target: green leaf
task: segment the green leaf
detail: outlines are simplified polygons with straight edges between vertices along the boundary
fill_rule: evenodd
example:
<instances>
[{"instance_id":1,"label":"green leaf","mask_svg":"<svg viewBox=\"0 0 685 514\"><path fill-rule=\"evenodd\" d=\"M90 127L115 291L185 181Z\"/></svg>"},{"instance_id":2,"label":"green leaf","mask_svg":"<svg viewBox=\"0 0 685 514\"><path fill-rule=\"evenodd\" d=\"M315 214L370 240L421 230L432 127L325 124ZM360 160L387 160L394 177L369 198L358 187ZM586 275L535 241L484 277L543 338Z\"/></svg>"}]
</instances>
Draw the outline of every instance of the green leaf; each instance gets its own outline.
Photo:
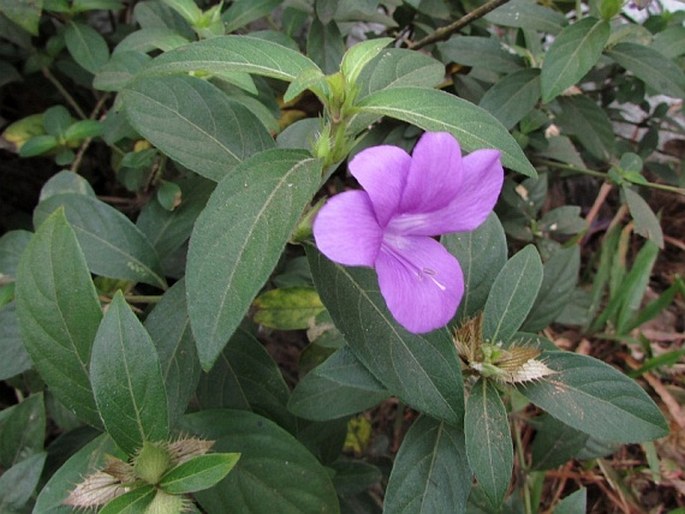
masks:
<instances>
[{"instance_id":1,"label":"green leaf","mask_svg":"<svg viewBox=\"0 0 685 514\"><path fill-rule=\"evenodd\" d=\"M64 133L64 138L68 144L80 143L83 139L97 137L102 135L104 131L103 125L98 120L82 120L74 123L69 126Z\"/></svg>"},{"instance_id":2,"label":"green leaf","mask_svg":"<svg viewBox=\"0 0 685 514\"><path fill-rule=\"evenodd\" d=\"M598 61L610 34L610 26L608 22L588 16L570 26L566 27L555 39L545 56L541 73L541 83L542 99L544 103L548 103L569 87L577 83Z\"/></svg>"},{"instance_id":3,"label":"green leaf","mask_svg":"<svg viewBox=\"0 0 685 514\"><path fill-rule=\"evenodd\" d=\"M245 72L290 81L294 80L301 72L308 68L317 68L316 64L300 53L276 43L251 36L239 35L241 36L220 36L194 43L165 53L153 60L152 65L144 73L153 75L191 72L219 73L230 72Z\"/></svg>"},{"instance_id":4,"label":"green leaf","mask_svg":"<svg viewBox=\"0 0 685 514\"><path fill-rule=\"evenodd\" d=\"M379 91L364 98L359 105L361 111L388 116L408 122L428 131L448 131L456 137L465 151L472 151L483 148L496 148L501 151L503 164L527 176L537 176L536 171L527 159L518 144L501 123L485 110L453 95L432 89L412 87L399 87Z\"/></svg>"},{"instance_id":5,"label":"green leaf","mask_svg":"<svg viewBox=\"0 0 685 514\"><path fill-rule=\"evenodd\" d=\"M557 99L562 111L557 114L556 121L565 133L574 135L578 140L592 155L601 160L608 161L614 150L614 130L607 115L594 101L583 95L575 95L571 96L562 96Z\"/></svg>"},{"instance_id":6,"label":"green leaf","mask_svg":"<svg viewBox=\"0 0 685 514\"><path fill-rule=\"evenodd\" d=\"M119 91L125 87L133 78L135 74L143 70L149 65L151 58L146 54L136 51L118 51L112 57L98 72L94 78L93 83L93 88L103 91ZM112 113L108 113L108 117L112 115Z\"/></svg>"},{"instance_id":7,"label":"green leaf","mask_svg":"<svg viewBox=\"0 0 685 514\"><path fill-rule=\"evenodd\" d=\"M307 254L316 287L333 320L357 358L391 393L413 407L434 417L456 425L461 421L463 414L463 393L459 360L447 330L443 329L422 335L409 333L397 324L388 310L378 288L377 278L373 270L361 268L347 268L331 262L315 249L307 247Z\"/></svg>"},{"instance_id":8,"label":"green leaf","mask_svg":"<svg viewBox=\"0 0 685 514\"><path fill-rule=\"evenodd\" d=\"M159 259L153 247L146 238L125 215L114 208L89 195L66 193L49 197L40 203L34 212L34 225L40 228L46 218L57 209L62 208L66 217L74 232L85 257L89 269L95 274L108 277L147 283L162 288L166 288L166 282L161 273Z\"/></svg>"},{"instance_id":9,"label":"green leaf","mask_svg":"<svg viewBox=\"0 0 685 514\"><path fill-rule=\"evenodd\" d=\"M568 23L564 15L560 12L536 3L535 0L512 0L500 6L485 16L485 20L491 23L500 25L556 34L562 30L563 26Z\"/></svg>"},{"instance_id":10,"label":"green leaf","mask_svg":"<svg viewBox=\"0 0 685 514\"><path fill-rule=\"evenodd\" d=\"M25 230L13 230L7 232L0 237L0 274L7 276L16 276L16 270L20 261L20 257L31 240L32 234Z\"/></svg>"},{"instance_id":11,"label":"green leaf","mask_svg":"<svg viewBox=\"0 0 685 514\"><path fill-rule=\"evenodd\" d=\"M143 208L136 222L137 226L154 247L159 255L167 256L182 246L189 238L196 219L204 208L216 184L211 181L196 176L178 181L182 192L182 202L175 210L169 211L163 208L156 200L148 202Z\"/></svg>"},{"instance_id":12,"label":"green leaf","mask_svg":"<svg viewBox=\"0 0 685 514\"><path fill-rule=\"evenodd\" d=\"M360 74L366 65L378 55L382 52L384 48L394 41L392 38L377 38L358 43L349 48L345 53L342 59L340 69L348 83L348 84L355 83Z\"/></svg>"},{"instance_id":13,"label":"green leaf","mask_svg":"<svg viewBox=\"0 0 685 514\"><path fill-rule=\"evenodd\" d=\"M38 36L39 32L39 25L42 8L42 1L20 0L0 0L0 14L4 14L8 19L15 23L34 36Z\"/></svg>"},{"instance_id":14,"label":"green leaf","mask_svg":"<svg viewBox=\"0 0 685 514\"><path fill-rule=\"evenodd\" d=\"M31 456L8 469L5 469L3 473L0 477L0 511L9 514L16 512L23 512L25 505L29 502L38 483L44 466L47 453L43 452Z\"/></svg>"},{"instance_id":15,"label":"green leaf","mask_svg":"<svg viewBox=\"0 0 685 514\"><path fill-rule=\"evenodd\" d=\"M273 147L273 139L255 115L241 104L232 100L209 82L192 77L181 76L177 77L149 77L136 80L123 91L123 99L129 121L134 128L159 149L183 165L205 177L218 181L225 176L237 165L248 157L263 150Z\"/></svg>"},{"instance_id":16,"label":"green leaf","mask_svg":"<svg viewBox=\"0 0 685 514\"><path fill-rule=\"evenodd\" d=\"M9 468L29 457L42 451L44 444L46 428L46 417L43 393L36 393L17 404L3 409L0 415L0 465L4 468Z\"/></svg>"},{"instance_id":17,"label":"green leaf","mask_svg":"<svg viewBox=\"0 0 685 514\"><path fill-rule=\"evenodd\" d=\"M56 137L51 135L40 135L29 138L22 146L19 151L19 157L32 157L43 154L57 147L59 143Z\"/></svg>"},{"instance_id":18,"label":"green leaf","mask_svg":"<svg viewBox=\"0 0 685 514\"><path fill-rule=\"evenodd\" d=\"M630 213L635 223L635 232L650 240L656 244L660 249L664 249L664 243L663 232L661 228L659 220L649 205L638 193L623 185L622 190L625 196Z\"/></svg>"},{"instance_id":19,"label":"green leaf","mask_svg":"<svg viewBox=\"0 0 685 514\"><path fill-rule=\"evenodd\" d=\"M540 71L536 69L523 69L508 75L497 82L485 93L478 105L489 112L500 121L509 130L528 114L535 106L540 98Z\"/></svg>"},{"instance_id":20,"label":"green leaf","mask_svg":"<svg viewBox=\"0 0 685 514\"><path fill-rule=\"evenodd\" d=\"M659 52L665 57L669 59L674 59L684 54L685 54L685 27L681 25L674 25L654 35L651 48Z\"/></svg>"},{"instance_id":21,"label":"green leaf","mask_svg":"<svg viewBox=\"0 0 685 514\"><path fill-rule=\"evenodd\" d=\"M194 0L162 0L162 2L171 8L184 18L189 24L193 25L201 19L203 13Z\"/></svg>"},{"instance_id":22,"label":"green leaf","mask_svg":"<svg viewBox=\"0 0 685 514\"><path fill-rule=\"evenodd\" d=\"M37 499L33 512L35 514L73 514L80 511L64 504L64 502L76 485L82 481L84 477L104 467L106 455L110 455L122 459L127 458L107 434L102 434L78 450L52 475L47 483L42 489Z\"/></svg>"},{"instance_id":23,"label":"green leaf","mask_svg":"<svg viewBox=\"0 0 685 514\"><path fill-rule=\"evenodd\" d=\"M110 501L101 509L98 512L98 514L137 514L147 512L147 508L152 502L157 492L153 485L142 485L126 492Z\"/></svg>"},{"instance_id":24,"label":"green leaf","mask_svg":"<svg viewBox=\"0 0 685 514\"><path fill-rule=\"evenodd\" d=\"M632 267L628 273L621 277L621 281L611 293L611 297L605 309L592 325L592 330L597 330L604 326L608 321L612 321L618 334L623 334L631 324L634 314L639 309L651 276L651 272L657 257L659 250L655 243L647 240L636 256Z\"/></svg>"},{"instance_id":25,"label":"green leaf","mask_svg":"<svg viewBox=\"0 0 685 514\"><path fill-rule=\"evenodd\" d=\"M100 68L106 64L109 58L109 50L106 42L102 36L94 29L90 26L72 21L68 23L64 35L67 48L74 59L82 68L94 74L98 72Z\"/></svg>"},{"instance_id":26,"label":"green leaf","mask_svg":"<svg viewBox=\"0 0 685 514\"><path fill-rule=\"evenodd\" d=\"M325 24L316 17L311 24L307 40L307 54L320 68L326 74L332 74L338 71L345 49L345 44L339 28L335 21L330 21Z\"/></svg>"},{"instance_id":27,"label":"green leaf","mask_svg":"<svg viewBox=\"0 0 685 514\"><path fill-rule=\"evenodd\" d=\"M0 380L6 380L32 368L32 362L25 348L23 341L21 337L18 319L16 311L16 301L0 308L0 343Z\"/></svg>"},{"instance_id":28,"label":"green leaf","mask_svg":"<svg viewBox=\"0 0 685 514\"><path fill-rule=\"evenodd\" d=\"M533 468L539 470L552 469L562 465L572 458L583 459L590 459L610 455L618 449L618 444L605 442L573 428L565 424L548 414L544 414L535 418L532 423L536 430L536 434L532 447L532 454Z\"/></svg>"},{"instance_id":29,"label":"green leaf","mask_svg":"<svg viewBox=\"0 0 685 514\"><path fill-rule=\"evenodd\" d=\"M580 266L580 249L578 245L567 248L562 248L555 252L543 266L543 277L538 294L525 322L522 327L522 331L536 332L545 328L559 315L568 303L577 283Z\"/></svg>"},{"instance_id":30,"label":"green leaf","mask_svg":"<svg viewBox=\"0 0 685 514\"><path fill-rule=\"evenodd\" d=\"M52 196L67 193L73 193L87 195L93 197L97 196L87 180L76 173L67 170L63 170L50 178L41 188L39 200L42 201Z\"/></svg>"},{"instance_id":31,"label":"green leaf","mask_svg":"<svg viewBox=\"0 0 685 514\"><path fill-rule=\"evenodd\" d=\"M523 60L518 56L508 52L496 38L476 36L461 36L452 38L447 41L437 45L438 50L443 57L443 61L449 61L468 66L476 66L480 68L502 73L510 73L519 70L523 67Z\"/></svg>"},{"instance_id":32,"label":"green leaf","mask_svg":"<svg viewBox=\"0 0 685 514\"><path fill-rule=\"evenodd\" d=\"M672 60L665 57L657 51L649 47L632 43L619 43L606 52L609 57L630 72L643 81L657 93L685 99L685 74Z\"/></svg>"},{"instance_id":33,"label":"green leaf","mask_svg":"<svg viewBox=\"0 0 685 514\"><path fill-rule=\"evenodd\" d=\"M272 289L262 294L255 299L253 306L255 310L253 321L267 327L279 330L286 330L307 329L315 316L325 310L316 290L309 288L295 287L283 289Z\"/></svg>"},{"instance_id":34,"label":"green leaf","mask_svg":"<svg viewBox=\"0 0 685 514\"><path fill-rule=\"evenodd\" d=\"M189 44L189 40L175 31L167 28L157 27L137 30L127 35L117 46L114 55L108 64L99 71L103 72L119 55L141 55L146 54L155 50L161 50L165 52ZM135 72L141 71L144 68L137 68ZM148 58L145 62L149 62Z\"/></svg>"},{"instance_id":35,"label":"green leaf","mask_svg":"<svg viewBox=\"0 0 685 514\"><path fill-rule=\"evenodd\" d=\"M256 155L237 167L218 184L205 209L197 220L190 242L187 267L188 304L191 324L198 346L198 352L203 368L209 370L229 338L239 324L253 300L272 272L304 208L318 189L321 175L320 162L314 159L306 152L291 150L270 150Z\"/></svg>"},{"instance_id":36,"label":"green leaf","mask_svg":"<svg viewBox=\"0 0 685 514\"><path fill-rule=\"evenodd\" d=\"M657 406L638 384L607 364L587 356L563 352L551 352L543 354L542 361L556 373L518 387L519 391L539 407L569 426L603 440L624 443L642 442L665 436L668 432L666 421Z\"/></svg>"},{"instance_id":37,"label":"green leaf","mask_svg":"<svg viewBox=\"0 0 685 514\"><path fill-rule=\"evenodd\" d=\"M534 245L528 245L508 260L497 276L492 286L484 308L483 317L483 336L486 340L496 343L502 342L506 344L518 330L526 318L535 300L543 278L543 267L538 253Z\"/></svg>"},{"instance_id":38,"label":"green leaf","mask_svg":"<svg viewBox=\"0 0 685 514\"><path fill-rule=\"evenodd\" d=\"M499 507L509 486L513 465L513 446L510 428L506 409L494 384L481 378L473 387L467 401L464 422L465 446L469 464L474 473L479 484L493 507Z\"/></svg>"},{"instance_id":39,"label":"green leaf","mask_svg":"<svg viewBox=\"0 0 685 514\"><path fill-rule=\"evenodd\" d=\"M206 512L249 512L253 514L297 514L314 512L322 514L339 513L338 500L329 476L325 469L308 450L292 436L271 421L250 412L229 410L216 410L197 413L184 417L183 429L215 441L214 450L221 452L239 452L241 456L237 464L225 479L212 488L194 494Z\"/></svg>"},{"instance_id":40,"label":"green leaf","mask_svg":"<svg viewBox=\"0 0 685 514\"><path fill-rule=\"evenodd\" d=\"M340 458L328 466L335 470L335 474L333 478L334 484L340 497L349 497L365 491L382 480L383 476L379 468L366 462L359 460L353 460L346 458ZM365 513L374 513L377 511L369 510L364 510Z\"/></svg>"},{"instance_id":41,"label":"green leaf","mask_svg":"<svg viewBox=\"0 0 685 514\"><path fill-rule=\"evenodd\" d=\"M555 514L586 514L587 493L587 489L582 488L578 490L562 499L557 505L554 510Z\"/></svg>"},{"instance_id":42,"label":"green leaf","mask_svg":"<svg viewBox=\"0 0 685 514\"><path fill-rule=\"evenodd\" d=\"M99 328L93 345L90 374L96 403L106 429L119 446L131 455L146 441L156 442L168 438L168 414L166 393L159 358L150 336L124 300L123 295L118 291L108 309Z\"/></svg>"},{"instance_id":43,"label":"green leaf","mask_svg":"<svg viewBox=\"0 0 685 514\"><path fill-rule=\"evenodd\" d=\"M467 462L464 439L464 435L461 429L433 419L427 416L423 416L414 422L405 436L392 468L385 497L384 514L452 513L457 514L466 512L466 503L471 487L472 477Z\"/></svg>"},{"instance_id":44,"label":"green leaf","mask_svg":"<svg viewBox=\"0 0 685 514\"><path fill-rule=\"evenodd\" d=\"M230 33L256 20L269 15L282 3L278 0L235 0L222 15L222 18L225 23L225 29L226 33Z\"/></svg>"},{"instance_id":45,"label":"green leaf","mask_svg":"<svg viewBox=\"0 0 685 514\"><path fill-rule=\"evenodd\" d=\"M45 110L43 117L43 125L47 134L57 137L63 136L67 128L72 122L72 118L68 110L63 105L57 105Z\"/></svg>"},{"instance_id":46,"label":"green leaf","mask_svg":"<svg viewBox=\"0 0 685 514\"><path fill-rule=\"evenodd\" d=\"M374 92L391 88L413 86L431 88L436 86L444 79L444 65L435 59L422 53L405 49L391 48L384 49L362 69L357 82L360 98Z\"/></svg>"},{"instance_id":47,"label":"green leaf","mask_svg":"<svg viewBox=\"0 0 685 514\"><path fill-rule=\"evenodd\" d=\"M458 313L460 318L471 317L481 310L485 304L490 289L499 271L507 261L507 248L505 234L501 224L495 213L491 213L483 224L473 231L469 232L447 234L441 237L441 241L448 251L457 258L463 271L465 283L465 289Z\"/></svg>"},{"instance_id":48,"label":"green leaf","mask_svg":"<svg viewBox=\"0 0 685 514\"><path fill-rule=\"evenodd\" d=\"M299 417L320 421L339 418L360 412L367 409L388 398L389 393L375 377L365 368L348 347L344 347L338 350L325 361L307 374L296 386L288 404L289 410Z\"/></svg>"},{"instance_id":49,"label":"green leaf","mask_svg":"<svg viewBox=\"0 0 685 514\"><path fill-rule=\"evenodd\" d=\"M218 408L222 407L245 410L251 410L276 422L281 426L293 432L296 428L296 420L286 408L290 392L276 363L270 356L260 341L240 327L231 338L211 371L202 375L197 391L198 402L203 409Z\"/></svg>"},{"instance_id":50,"label":"green leaf","mask_svg":"<svg viewBox=\"0 0 685 514\"><path fill-rule=\"evenodd\" d=\"M47 219L37 231L22 257L17 273L17 310L23 341L36 369L53 394L82 420L96 427L102 425L94 401L89 379L88 368L93 340L102 316L97 295L74 231L68 223L63 210L60 209Z\"/></svg>"},{"instance_id":51,"label":"green leaf","mask_svg":"<svg viewBox=\"0 0 685 514\"><path fill-rule=\"evenodd\" d=\"M187 312L185 282L181 279L165 293L161 300L150 313L145 320L145 327L155 345L159 357L167 398L170 425L174 423L178 417L184 413L189 402L195 392L201 373L199 362Z\"/></svg>"},{"instance_id":52,"label":"green leaf","mask_svg":"<svg viewBox=\"0 0 685 514\"><path fill-rule=\"evenodd\" d=\"M169 470L162 478L159 485L164 491L170 494L185 494L200 491L211 487L221 480L233 469L240 457L240 453L212 453L197 456Z\"/></svg>"}]
</instances>

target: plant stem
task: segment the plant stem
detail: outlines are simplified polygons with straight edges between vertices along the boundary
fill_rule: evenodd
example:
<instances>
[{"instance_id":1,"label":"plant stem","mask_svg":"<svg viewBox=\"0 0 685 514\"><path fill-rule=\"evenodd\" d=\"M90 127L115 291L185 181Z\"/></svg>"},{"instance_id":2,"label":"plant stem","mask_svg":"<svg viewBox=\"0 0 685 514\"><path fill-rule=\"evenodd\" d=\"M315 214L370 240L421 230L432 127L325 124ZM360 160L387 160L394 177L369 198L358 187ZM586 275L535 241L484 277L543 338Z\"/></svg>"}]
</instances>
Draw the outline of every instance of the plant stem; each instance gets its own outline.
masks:
<instances>
[{"instance_id":1,"label":"plant stem","mask_svg":"<svg viewBox=\"0 0 685 514\"><path fill-rule=\"evenodd\" d=\"M544 159L540 159L536 161L544 165L556 168L575 172L603 179L611 182L611 179L607 173L597 171L579 167L572 165ZM634 185L647 187L653 189L670 192L685 196L685 188L650 182L636 184Z\"/></svg>"},{"instance_id":2,"label":"plant stem","mask_svg":"<svg viewBox=\"0 0 685 514\"><path fill-rule=\"evenodd\" d=\"M43 75L49 80L71 106L81 119L85 120L87 117L86 115L72 96L64 87L59 81L50 71L47 67L43 67L42 70Z\"/></svg>"},{"instance_id":3,"label":"plant stem","mask_svg":"<svg viewBox=\"0 0 685 514\"><path fill-rule=\"evenodd\" d=\"M126 295L125 298L127 302L136 303L147 303L152 304L161 302L162 296L160 295Z\"/></svg>"},{"instance_id":4,"label":"plant stem","mask_svg":"<svg viewBox=\"0 0 685 514\"><path fill-rule=\"evenodd\" d=\"M520 467L523 473L524 473L523 486L524 506L526 514L533 514L531 497L528 480L527 471L527 467L520 430L520 424L514 420L513 429L515 440L515 448Z\"/></svg>"},{"instance_id":5,"label":"plant stem","mask_svg":"<svg viewBox=\"0 0 685 514\"><path fill-rule=\"evenodd\" d=\"M490 0L490 1L468 13L461 18L446 26L442 27L420 40L416 42L409 44L409 49L416 50L434 42L448 39L451 35L472 22L482 17L496 8L508 2L510 0Z\"/></svg>"}]
</instances>

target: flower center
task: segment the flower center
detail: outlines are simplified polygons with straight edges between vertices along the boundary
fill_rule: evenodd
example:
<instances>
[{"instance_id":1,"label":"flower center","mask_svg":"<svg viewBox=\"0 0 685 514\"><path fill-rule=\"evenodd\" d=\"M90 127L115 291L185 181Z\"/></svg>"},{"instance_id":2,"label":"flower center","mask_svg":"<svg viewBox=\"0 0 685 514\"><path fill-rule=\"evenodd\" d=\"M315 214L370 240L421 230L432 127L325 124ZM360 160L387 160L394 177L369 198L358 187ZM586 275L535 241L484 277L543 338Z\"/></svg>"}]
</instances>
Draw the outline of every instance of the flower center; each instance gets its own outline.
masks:
<instances>
[{"instance_id":1,"label":"flower center","mask_svg":"<svg viewBox=\"0 0 685 514\"><path fill-rule=\"evenodd\" d=\"M391 255L406 269L410 272L416 275L419 280L429 279L442 291L446 291L447 287L438 279L438 272L432 268L420 265L412 261L410 243L405 237L389 232L385 232L380 248Z\"/></svg>"}]
</instances>

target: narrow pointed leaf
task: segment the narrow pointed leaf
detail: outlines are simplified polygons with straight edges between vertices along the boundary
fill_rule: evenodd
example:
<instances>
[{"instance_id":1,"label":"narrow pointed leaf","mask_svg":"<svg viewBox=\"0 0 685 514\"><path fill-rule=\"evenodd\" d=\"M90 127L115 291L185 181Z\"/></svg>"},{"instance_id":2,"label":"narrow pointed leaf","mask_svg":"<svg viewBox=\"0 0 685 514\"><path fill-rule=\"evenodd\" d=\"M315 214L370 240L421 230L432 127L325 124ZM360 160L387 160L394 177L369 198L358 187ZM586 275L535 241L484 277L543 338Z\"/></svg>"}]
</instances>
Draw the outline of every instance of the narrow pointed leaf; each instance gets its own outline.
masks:
<instances>
[{"instance_id":1,"label":"narrow pointed leaf","mask_svg":"<svg viewBox=\"0 0 685 514\"><path fill-rule=\"evenodd\" d=\"M491 287L499 271L507 261L507 247L505 233L501 223L495 213L491 213L484 223L474 231L462 233L453 233L442 236L441 241L448 251L457 258L463 270L465 281L465 290L458 312L460 318L473 316L484 307Z\"/></svg>"},{"instance_id":2,"label":"narrow pointed leaf","mask_svg":"<svg viewBox=\"0 0 685 514\"><path fill-rule=\"evenodd\" d=\"M332 355L323 363L308 373L296 386L288 404L289 409L298 416L319 421L339 418L360 412L373 406L387 398L390 394L376 378L364 366L355 356L348 347L343 347Z\"/></svg>"},{"instance_id":3,"label":"narrow pointed leaf","mask_svg":"<svg viewBox=\"0 0 685 514\"><path fill-rule=\"evenodd\" d=\"M11 468L3 470L3 474L0 477L0 512L11 514L25 511L25 506L32 496L41 476L47 455L46 451L33 455L12 466Z\"/></svg>"},{"instance_id":4,"label":"narrow pointed leaf","mask_svg":"<svg viewBox=\"0 0 685 514\"><path fill-rule=\"evenodd\" d=\"M146 441L159 441L168 438L167 399L158 355L150 336L127 304L121 293L117 292L104 317L96 336L91 357L91 379L96 402L106 430L119 446L129 454L133 454Z\"/></svg>"},{"instance_id":5,"label":"narrow pointed leaf","mask_svg":"<svg viewBox=\"0 0 685 514\"><path fill-rule=\"evenodd\" d=\"M64 35L67 48L74 59L81 67L92 73L96 73L109 60L109 51L105 39L94 29L88 25L75 22L68 22Z\"/></svg>"},{"instance_id":6,"label":"narrow pointed leaf","mask_svg":"<svg viewBox=\"0 0 685 514\"><path fill-rule=\"evenodd\" d=\"M557 100L561 109L556 118L556 122L565 133L575 136L584 148L598 159L608 161L613 153L615 142L614 130L610 120L605 112L591 99L584 95L576 95L572 96L561 96Z\"/></svg>"},{"instance_id":7,"label":"narrow pointed leaf","mask_svg":"<svg viewBox=\"0 0 685 514\"><path fill-rule=\"evenodd\" d=\"M485 110L453 95L433 89L413 87L399 87L379 91L364 98L359 105L360 111L388 116L408 122L428 131L448 131L456 137L465 151L472 151L483 148L496 148L501 151L503 164L527 176L538 176L535 170L523 153L519 145L500 122Z\"/></svg>"},{"instance_id":8,"label":"narrow pointed leaf","mask_svg":"<svg viewBox=\"0 0 685 514\"><path fill-rule=\"evenodd\" d=\"M297 428L297 420L286 408L290 392L278 366L258 339L242 328L238 328L228 342L211 371L202 375L197 391L197 400L202 409L228 408L246 410L251 410L274 421L284 428L294 433Z\"/></svg>"},{"instance_id":9,"label":"narrow pointed leaf","mask_svg":"<svg viewBox=\"0 0 685 514\"><path fill-rule=\"evenodd\" d=\"M189 76L172 77L147 77L135 80L123 92L123 101L129 121L136 130L164 153L190 169L207 178L218 182L238 164L253 154L274 147L273 140L266 129L255 115L240 103L233 100L209 82Z\"/></svg>"},{"instance_id":10,"label":"narrow pointed leaf","mask_svg":"<svg viewBox=\"0 0 685 514\"><path fill-rule=\"evenodd\" d=\"M159 357L168 403L169 420L171 425L184 412L195 391L201 375L201 371L187 311L185 281L181 280L164 293L162 298L145 320L145 327L149 333L155 345Z\"/></svg>"},{"instance_id":11,"label":"narrow pointed leaf","mask_svg":"<svg viewBox=\"0 0 685 514\"><path fill-rule=\"evenodd\" d=\"M492 286L484 308L483 319L483 337L487 340L497 343L501 342L507 343L523 323L534 303L543 278L543 269L539 254L533 245L528 245L511 258L500 271Z\"/></svg>"},{"instance_id":12,"label":"narrow pointed leaf","mask_svg":"<svg viewBox=\"0 0 685 514\"><path fill-rule=\"evenodd\" d=\"M89 268L94 274L149 284L162 288L166 288L166 281L162 275L158 255L147 239L133 223L123 214L114 208L89 195L69 193L49 197L40 203L34 212L34 223L36 227L40 226L47 217L58 208L62 207L69 223L72 226Z\"/></svg>"},{"instance_id":13,"label":"narrow pointed leaf","mask_svg":"<svg viewBox=\"0 0 685 514\"><path fill-rule=\"evenodd\" d=\"M291 82L304 70L310 68L318 69L315 63L300 53L284 46L264 39L244 35L236 36L232 35L211 38L169 51L156 58L143 74L178 74L192 71L212 73L243 72L275 78Z\"/></svg>"},{"instance_id":14,"label":"narrow pointed leaf","mask_svg":"<svg viewBox=\"0 0 685 514\"><path fill-rule=\"evenodd\" d=\"M259 154L244 162L218 184L205 209L198 218L190 242L187 269L187 296L192 329L196 339L201 363L205 371L210 368L246 313L252 301L272 272L303 210L318 188L320 181L320 163L306 152L290 150L270 150Z\"/></svg>"},{"instance_id":15,"label":"narrow pointed leaf","mask_svg":"<svg viewBox=\"0 0 685 514\"><path fill-rule=\"evenodd\" d=\"M480 486L494 508L501 504L510 482L513 465L513 444L506 409L495 386L485 379L480 379L473 387L467 402L464 422L465 432L466 450L469 464L475 475Z\"/></svg>"},{"instance_id":16,"label":"narrow pointed leaf","mask_svg":"<svg viewBox=\"0 0 685 514\"><path fill-rule=\"evenodd\" d=\"M36 232L23 255L18 267L16 290L18 315L23 341L35 367L53 394L82 420L94 426L101 426L90 384L88 369L93 341L102 316L96 292L74 231L67 222L64 211L60 209L47 219Z\"/></svg>"},{"instance_id":17,"label":"narrow pointed leaf","mask_svg":"<svg viewBox=\"0 0 685 514\"><path fill-rule=\"evenodd\" d=\"M240 453L212 453L194 457L190 460L181 464L170 470L162 477L159 485L166 492L170 494L186 494L210 488L225 477L233 468L239 459Z\"/></svg>"},{"instance_id":18,"label":"narrow pointed leaf","mask_svg":"<svg viewBox=\"0 0 685 514\"><path fill-rule=\"evenodd\" d=\"M471 487L471 472L467 463L464 441L464 435L461 429L433 419L426 415L414 422L403 441L392 469L385 498L384 514L405 514L444 513L461 514L466 512L466 503Z\"/></svg>"},{"instance_id":19,"label":"narrow pointed leaf","mask_svg":"<svg viewBox=\"0 0 685 514\"><path fill-rule=\"evenodd\" d=\"M489 112L503 124L509 130L533 110L540 98L540 71L536 69L525 69L510 74L503 78L487 91L478 105Z\"/></svg>"},{"instance_id":20,"label":"narrow pointed leaf","mask_svg":"<svg viewBox=\"0 0 685 514\"><path fill-rule=\"evenodd\" d=\"M339 514L338 498L327 471L310 452L290 434L274 423L251 412L223 409L221 410L203 411L186 416L182 427L187 431L215 441L214 450L220 452L239 452L242 456L227 477L211 488L194 494L206 512L249 512L253 514L295 514L304 513Z\"/></svg>"},{"instance_id":21,"label":"narrow pointed leaf","mask_svg":"<svg viewBox=\"0 0 685 514\"><path fill-rule=\"evenodd\" d=\"M105 505L102 509L98 511L98 514L135 514L147 512L147 506L151 504L156 494L156 490L153 486L148 484L135 488L112 500Z\"/></svg>"},{"instance_id":22,"label":"narrow pointed leaf","mask_svg":"<svg viewBox=\"0 0 685 514\"><path fill-rule=\"evenodd\" d=\"M40 492L33 510L33 514L73 514L81 511L64 504L71 491L89 475L103 468L105 464L106 455L125 460L126 457L107 434L101 434L78 450L52 475L47 483Z\"/></svg>"},{"instance_id":23,"label":"narrow pointed leaf","mask_svg":"<svg viewBox=\"0 0 685 514\"><path fill-rule=\"evenodd\" d=\"M560 249L550 257L543 267L543 279L538 294L522 329L528 332L536 332L545 328L561 313L566 306L577 284L580 267L580 248L576 245L569 248Z\"/></svg>"},{"instance_id":24,"label":"narrow pointed leaf","mask_svg":"<svg viewBox=\"0 0 685 514\"><path fill-rule=\"evenodd\" d=\"M561 500L554 510L554 514L585 514L587 511L587 489L583 488L567 496Z\"/></svg>"},{"instance_id":25,"label":"narrow pointed leaf","mask_svg":"<svg viewBox=\"0 0 685 514\"><path fill-rule=\"evenodd\" d=\"M314 248L307 248L307 254L315 284L335 324L358 359L389 391L413 407L455 425L461 422L463 414L463 395L460 363L448 332L444 329L421 335L409 333L397 324L388 310L378 288L377 278L372 270L361 268L347 268L331 262Z\"/></svg>"},{"instance_id":26,"label":"narrow pointed leaf","mask_svg":"<svg viewBox=\"0 0 685 514\"><path fill-rule=\"evenodd\" d=\"M619 43L606 52L609 57L643 81L658 94L664 94L678 98L685 98L685 74L672 60L665 57L659 52L649 47L632 43Z\"/></svg>"},{"instance_id":27,"label":"narrow pointed leaf","mask_svg":"<svg viewBox=\"0 0 685 514\"><path fill-rule=\"evenodd\" d=\"M658 407L637 383L605 363L588 356L564 352L551 352L543 354L542 361L557 373L518 387L519 391L535 404L564 423L604 441L627 443L641 442L665 436L668 432L666 422Z\"/></svg>"},{"instance_id":28,"label":"narrow pointed leaf","mask_svg":"<svg viewBox=\"0 0 685 514\"><path fill-rule=\"evenodd\" d=\"M565 28L557 36L545 56L541 73L542 102L548 103L567 88L577 83L598 61L610 34L610 27L607 21L591 17L587 17Z\"/></svg>"},{"instance_id":29,"label":"narrow pointed leaf","mask_svg":"<svg viewBox=\"0 0 685 514\"><path fill-rule=\"evenodd\" d=\"M349 82L356 82L357 78L365 66L375 57L388 45L394 40L391 38L376 38L356 44L347 50L344 54L340 68L343 74Z\"/></svg>"}]
</instances>

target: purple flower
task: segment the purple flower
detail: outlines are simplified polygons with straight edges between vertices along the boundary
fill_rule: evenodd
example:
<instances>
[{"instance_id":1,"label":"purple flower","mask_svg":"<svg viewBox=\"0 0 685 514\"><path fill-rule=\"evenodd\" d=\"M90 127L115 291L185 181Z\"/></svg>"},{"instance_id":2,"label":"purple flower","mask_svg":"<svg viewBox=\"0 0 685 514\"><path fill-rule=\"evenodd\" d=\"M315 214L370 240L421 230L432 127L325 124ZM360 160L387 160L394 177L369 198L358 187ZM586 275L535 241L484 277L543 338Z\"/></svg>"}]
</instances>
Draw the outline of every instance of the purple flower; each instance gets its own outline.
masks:
<instances>
[{"instance_id":1,"label":"purple flower","mask_svg":"<svg viewBox=\"0 0 685 514\"><path fill-rule=\"evenodd\" d=\"M503 173L498 151L487 149L477 150L463 158L458 142L450 133L424 133L417 143L411 156L399 147L384 145L368 148L356 155L349 164L349 170L365 190L343 192L329 199L314 221L313 232L319 250L330 259L342 265L375 267L378 277L380 290L394 318L411 333L424 333L446 325L454 315L463 295L464 287L463 273L457 260L434 237L445 233L471 231L478 227L493 209L502 187Z\"/></svg>"}]
</instances>

